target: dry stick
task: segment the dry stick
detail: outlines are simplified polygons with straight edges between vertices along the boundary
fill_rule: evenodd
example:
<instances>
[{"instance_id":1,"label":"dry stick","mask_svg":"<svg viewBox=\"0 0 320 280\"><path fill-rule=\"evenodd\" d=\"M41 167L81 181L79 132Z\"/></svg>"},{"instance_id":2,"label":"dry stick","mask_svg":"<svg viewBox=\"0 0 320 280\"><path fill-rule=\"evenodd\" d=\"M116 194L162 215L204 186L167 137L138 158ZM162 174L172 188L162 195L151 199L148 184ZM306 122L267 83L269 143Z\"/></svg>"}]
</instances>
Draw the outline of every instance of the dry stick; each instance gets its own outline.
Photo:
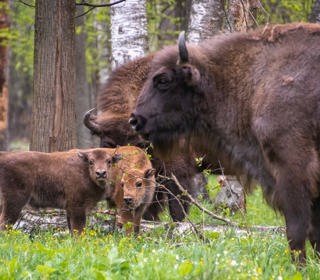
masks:
<instances>
[{"instance_id":1,"label":"dry stick","mask_svg":"<svg viewBox=\"0 0 320 280\"><path fill-rule=\"evenodd\" d=\"M200 233L196 227L191 221L188 216L188 215L185 210L181 202L178 197L173 194L170 190L163 185L160 186L162 187L170 194L174 197L175 197L175 198L179 204L186 218L191 225L196 235L202 240L204 240L204 236ZM177 179L176 180L177 182Z\"/></svg>"}]
</instances>

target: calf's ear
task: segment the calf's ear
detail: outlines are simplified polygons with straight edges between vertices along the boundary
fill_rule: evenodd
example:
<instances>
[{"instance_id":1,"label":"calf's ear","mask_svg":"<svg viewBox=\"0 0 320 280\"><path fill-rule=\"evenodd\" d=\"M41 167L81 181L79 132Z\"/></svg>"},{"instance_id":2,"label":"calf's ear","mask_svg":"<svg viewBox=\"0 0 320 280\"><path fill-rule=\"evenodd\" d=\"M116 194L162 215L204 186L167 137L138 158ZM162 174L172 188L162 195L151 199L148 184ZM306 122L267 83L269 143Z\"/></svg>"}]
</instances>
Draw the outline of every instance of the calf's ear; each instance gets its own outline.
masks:
<instances>
[{"instance_id":1,"label":"calf's ear","mask_svg":"<svg viewBox=\"0 0 320 280\"><path fill-rule=\"evenodd\" d=\"M79 158L80 158L86 162L88 161L88 154L84 152L80 152L79 150L78 154Z\"/></svg>"},{"instance_id":2,"label":"calf's ear","mask_svg":"<svg viewBox=\"0 0 320 280\"><path fill-rule=\"evenodd\" d=\"M144 174L144 178L148 179L149 178L155 175L155 171L157 171L153 168L149 169L147 169Z\"/></svg>"},{"instance_id":3,"label":"calf's ear","mask_svg":"<svg viewBox=\"0 0 320 280\"><path fill-rule=\"evenodd\" d=\"M123 158L121 154L114 154L112 157L112 164L114 164L121 160Z\"/></svg>"}]
</instances>

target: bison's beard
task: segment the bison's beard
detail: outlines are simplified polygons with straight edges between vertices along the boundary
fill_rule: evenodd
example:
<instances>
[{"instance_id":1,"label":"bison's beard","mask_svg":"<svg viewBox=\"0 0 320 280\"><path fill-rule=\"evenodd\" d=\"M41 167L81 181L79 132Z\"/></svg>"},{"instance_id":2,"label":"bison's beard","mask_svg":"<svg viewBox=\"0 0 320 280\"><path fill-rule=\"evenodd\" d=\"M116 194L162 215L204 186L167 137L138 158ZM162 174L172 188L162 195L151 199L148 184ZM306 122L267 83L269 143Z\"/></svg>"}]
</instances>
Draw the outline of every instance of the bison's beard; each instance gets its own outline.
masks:
<instances>
[{"instance_id":1,"label":"bison's beard","mask_svg":"<svg viewBox=\"0 0 320 280\"><path fill-rule=\"evenodd\" d=\"M174 132L169 133L165 133L161 132L163 133L158 133L152 136L150 139L152 143L154 150L154 154L158 156L160 158L164 160L168 160L173 158L177 155L183 153L189 152L190 148L190 138L189 136L185 134L173 133Z\"/></svg>"}]
</instances>

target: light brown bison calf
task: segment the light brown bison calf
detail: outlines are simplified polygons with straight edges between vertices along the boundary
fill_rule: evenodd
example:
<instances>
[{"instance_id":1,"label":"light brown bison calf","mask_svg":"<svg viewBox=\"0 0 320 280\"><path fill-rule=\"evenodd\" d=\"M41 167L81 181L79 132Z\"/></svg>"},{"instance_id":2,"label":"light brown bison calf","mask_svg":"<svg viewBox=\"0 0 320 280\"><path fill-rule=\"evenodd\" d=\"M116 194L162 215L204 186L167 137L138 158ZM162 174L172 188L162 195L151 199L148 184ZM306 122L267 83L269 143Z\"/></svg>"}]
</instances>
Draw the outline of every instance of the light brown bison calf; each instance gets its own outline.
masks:
<instances>
[{"instance_id":1,"label":"light brown bison calf","mask_svg":"<svg viewBox=\"0 0 320 280\"><path fill-rule=\"evenodd\" d=\"M0 229L5 229L5 225L11 225L16 222L23 207L27 204L35 208L44 208L49 207L66 209L68 227L71 232L76 231L80 233L86 225L86 215L90 209L94 207L98 201L105 199L109 186L109 180L108 176L110 168L119 160L119 156L104 149L87 150L85 159L79 157L79 150L73 150L65 152L44 153L38 152L0 152L0 188L2 199L0 222Z\"/></svg>"},{"instance_id":2,"label":"light brown bison calf","mask_svg":"<svg viewBox=\"0 0 320 280\"><path fill-rule=\"evenodd\" d=\"M113 149L105 149L113 152L113 153L121 156L121 160L112 168L110 175L110 192L108 195L107 200L115 205L118 213L117 218L117 224L120 226L127 224L125 229L127 234L131 233L134 229L135 234L139 232L141 219L146 209L152 202L155 190L155 169L152 168L152 165L147 154L140 148L132 146L124 146Z\"/></svg>"}]
</instances>

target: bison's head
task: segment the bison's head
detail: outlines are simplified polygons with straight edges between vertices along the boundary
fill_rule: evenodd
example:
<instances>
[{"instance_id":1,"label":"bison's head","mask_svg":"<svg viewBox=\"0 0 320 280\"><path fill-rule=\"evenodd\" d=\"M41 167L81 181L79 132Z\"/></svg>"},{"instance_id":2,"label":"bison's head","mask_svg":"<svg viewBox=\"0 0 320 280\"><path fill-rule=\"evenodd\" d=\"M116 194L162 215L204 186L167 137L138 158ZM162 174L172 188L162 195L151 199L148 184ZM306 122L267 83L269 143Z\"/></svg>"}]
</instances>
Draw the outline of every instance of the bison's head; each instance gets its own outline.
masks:
<instances>
[{"instance_id":1,"label":"bison's head","mask_svg":"<svg viewBox=\"0 0 320 280\"><path fill-rule=\"evenodd\" d=\"M86 113L83 121L86 127L90 130L92 134L98 136L100 139L100 147L107 148L115 148L118 146L124 146L129 144L135 146L143 148L149 144L145 140L135 131L134 131L128 122L128 115L122 116L120 115L116 117L115 116L109 117L98 117L96 114L96 110L97 109L93 108Z\"/></svg>"},{"instance_id":2,"label":"bison's head","mask_svg":"<svg viewBox=\"0 0 320 280\"><path fill-rule=\"evenodd\" d=\"M124 207L130 210L133 210L137 208L144 202L144 198L149 194L154 192L155 186L155 179L154 175L155 173L155 169L140 170L138 169L131 169L128 173L124 173L121 180L121 186L123 189L123 201Z\"/></svg>"},{"instance_id":3,"label":"bison's head","mask_svg":"<svg viewBox=\"0 0 320 280\"><path fill-rule=\"evenodd\" d=\"M199 111L205 112L208 106L203 97L203 84L207 82L203 76L205 63L200 64L202 54L193 47L192 50L193 55L189 57L188 50L185 43L184 32L179 36L179 48L173 47L169 47L156 54L151 66L151 70L148 78L137 101L136 107L129 121L133 128L145 138L152 142L161 155L172 152L178 143L189 143L184 138L188 140L197 128Z\"/></svg>"},{"instance_id":4,"label":"bison's head","mask_svg":"<svg viewBox=\"0 0 320 280\"><path fill-rule=\"evenodd\" d=\"M110 154L105 151L100 149L96 149L89 152L78 152L79 157L85 161L88 165L89 171L89 175L92 181L99 187L103 189L107 186L109 182L109 178L110 170L113 166L115 164L123 157L117 154Z\"/></svg>"}]
</instances>

